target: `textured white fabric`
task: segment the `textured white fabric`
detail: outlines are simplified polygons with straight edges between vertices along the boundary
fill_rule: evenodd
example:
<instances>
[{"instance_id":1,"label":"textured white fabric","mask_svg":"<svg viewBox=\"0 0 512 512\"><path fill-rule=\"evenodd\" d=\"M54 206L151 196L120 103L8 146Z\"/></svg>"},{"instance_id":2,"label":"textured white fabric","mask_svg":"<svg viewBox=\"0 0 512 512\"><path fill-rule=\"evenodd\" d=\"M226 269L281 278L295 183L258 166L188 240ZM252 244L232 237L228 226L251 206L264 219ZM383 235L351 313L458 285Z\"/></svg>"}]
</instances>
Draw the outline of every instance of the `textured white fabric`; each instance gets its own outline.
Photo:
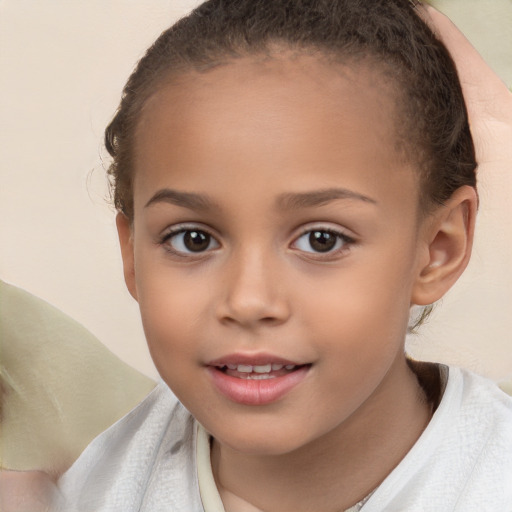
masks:
<instances>
[{"instance_id":1,"label":"textured white fabric","mask_svg":"<svg viewBox=\"0 0 512 512\"><path fill-rule=\"evenodd\" d=\"M362 507L361 512L512 512L512 399L506 395L492 382L460 369L450 368L447 385L441 403L427 428L413 448ZM90 512L120 511L125 512L203 512L197 477L196 452L197 423L164 385L160 384L136 409L94 440L74 465L59 481L60 488L69 501L65 511Z\"/></svg>"},{"instance_id":2,"label":"textured white fabric","mask_svg":"<svg viewBox=\"0 0 512 512\"><path fill-rule=\"evenodd\" d=\"M203 510L198 490L195 449L196 441L196 428L195 421L185 408L180 404L165 384L160 383L139 406L93 441L70 469L59 479L59 487L66 501L65 512L135 512L198 512Z\"/></svg>"},{"instance_id":3,"label":"textured white fabric","mask_svg":"<svg viewBox=\"0 0 512 512\"><path fill-rule=\"evenodd\" d=\"M447 386L439 407L430 423L418 441L398 466L381 485L363 508L362 512L445 512L512 512L512 399L504 393L492 382L460 369L450 368Z\"/></svg>"}]
</instances>

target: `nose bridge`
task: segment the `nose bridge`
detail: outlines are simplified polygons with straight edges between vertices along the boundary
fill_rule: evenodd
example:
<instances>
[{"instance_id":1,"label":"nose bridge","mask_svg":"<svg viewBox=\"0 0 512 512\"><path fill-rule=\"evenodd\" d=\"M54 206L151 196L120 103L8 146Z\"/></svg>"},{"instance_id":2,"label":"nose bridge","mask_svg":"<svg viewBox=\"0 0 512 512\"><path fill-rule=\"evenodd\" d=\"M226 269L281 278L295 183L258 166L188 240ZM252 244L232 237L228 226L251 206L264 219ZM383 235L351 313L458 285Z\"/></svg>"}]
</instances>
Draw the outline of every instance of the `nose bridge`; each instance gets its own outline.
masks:
<instances>
[{"instance_id":1,"label":"nose bridge","mask_svg":"<svg viewBox=\"0 0 512 512\"><path fill-rule=\"evenodd\" d=\"M289 310L279 277L280 260L278 254L255 243L234 249L227 267L225 275L225 287L224 300L220 307L219 315L221 319L249 326L253 326L263 323L279 323L284 321L288 318Z\"/></svg>"}]
</instances>

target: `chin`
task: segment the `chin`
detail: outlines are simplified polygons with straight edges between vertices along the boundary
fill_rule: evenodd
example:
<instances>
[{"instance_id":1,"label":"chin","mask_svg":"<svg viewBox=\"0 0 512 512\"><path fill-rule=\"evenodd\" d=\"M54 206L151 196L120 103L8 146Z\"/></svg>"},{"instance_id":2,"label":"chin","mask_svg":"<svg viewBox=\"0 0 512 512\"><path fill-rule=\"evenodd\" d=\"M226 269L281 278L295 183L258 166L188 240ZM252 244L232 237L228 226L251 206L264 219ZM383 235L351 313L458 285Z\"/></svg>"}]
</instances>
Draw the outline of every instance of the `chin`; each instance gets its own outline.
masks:
<instances>
[{"instance_id":1,"label":"chin","mask_svg":"<svg viewBox=\"0 0 512 512\"><path fill-rule=\"evenodd\" d=\"M311 442L311 439L305 436L304 433L297 430L293 431L274 424L257 430L253 428L247 429L235 428L231 427L222 432L218 432L219 436L210 430L213 436L219 444L237 452L248 455L261 456L282 456L298 450Z\"/></svg>"}]
</instances>

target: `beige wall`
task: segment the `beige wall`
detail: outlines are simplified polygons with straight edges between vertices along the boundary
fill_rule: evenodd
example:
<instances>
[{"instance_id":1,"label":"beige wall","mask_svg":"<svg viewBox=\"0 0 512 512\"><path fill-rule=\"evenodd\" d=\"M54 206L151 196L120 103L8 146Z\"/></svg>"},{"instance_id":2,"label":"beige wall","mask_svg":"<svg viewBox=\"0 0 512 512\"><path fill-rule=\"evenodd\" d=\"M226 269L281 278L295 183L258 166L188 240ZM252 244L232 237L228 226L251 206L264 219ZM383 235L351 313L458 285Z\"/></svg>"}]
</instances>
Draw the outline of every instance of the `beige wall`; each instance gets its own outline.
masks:
<instances>
[{"instance_id":1,"label":"beige wall","mask_svg":"<svg viewBox=\"0 0 512 512\"><path fill-rule=\"evenodd\" d=\"M190 0L147 0L143 2L124 0L1 0L0 9L0 278L24 288L52 303L82 323L125 361L149 375L156 374L146 350L136 306L124 288L112 212L104 200L106 193L101 146L102 130L115 110L122 87L134 63L151 41L176 18L198 2ZM498 379L512 376L512 202L508 198L512 190L512 170L495 167L482 178L482 206L473 261L466 275L444 301L429 324L412 344L413 351L423 357L464 365ZM462 28L510 86L512 82L512 4L509 0L447 0L437 2Z\"/></svg>"}]
</instances>

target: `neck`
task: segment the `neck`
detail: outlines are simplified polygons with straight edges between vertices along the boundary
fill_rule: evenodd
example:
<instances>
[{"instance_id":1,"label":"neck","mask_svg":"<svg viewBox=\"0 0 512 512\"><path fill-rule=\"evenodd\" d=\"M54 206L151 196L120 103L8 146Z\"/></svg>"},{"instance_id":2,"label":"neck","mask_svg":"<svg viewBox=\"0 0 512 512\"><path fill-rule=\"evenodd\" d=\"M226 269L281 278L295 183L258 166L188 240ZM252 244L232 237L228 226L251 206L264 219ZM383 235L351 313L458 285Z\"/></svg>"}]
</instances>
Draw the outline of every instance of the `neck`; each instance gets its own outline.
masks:
<instances>
[{"instance_id":1,"label":"neck","mask_svg":"<svg viewBox=\"0 0 512 512\"><path fill-rule=\"evenodd\" d=\"M349 508L363 499L380 484L399 463L415 443L430 420L431 408L415 375L406 363L404 357L395 363L401 366L400 371L389 373L394 377L384 381L358 410L332 431L295 451L277 456L262 456L235 451L214 441L212 452L212 466L217 485L227 512L282 512L320 510L327 512L339 512Z\"/></svg>"}]
</instances>

